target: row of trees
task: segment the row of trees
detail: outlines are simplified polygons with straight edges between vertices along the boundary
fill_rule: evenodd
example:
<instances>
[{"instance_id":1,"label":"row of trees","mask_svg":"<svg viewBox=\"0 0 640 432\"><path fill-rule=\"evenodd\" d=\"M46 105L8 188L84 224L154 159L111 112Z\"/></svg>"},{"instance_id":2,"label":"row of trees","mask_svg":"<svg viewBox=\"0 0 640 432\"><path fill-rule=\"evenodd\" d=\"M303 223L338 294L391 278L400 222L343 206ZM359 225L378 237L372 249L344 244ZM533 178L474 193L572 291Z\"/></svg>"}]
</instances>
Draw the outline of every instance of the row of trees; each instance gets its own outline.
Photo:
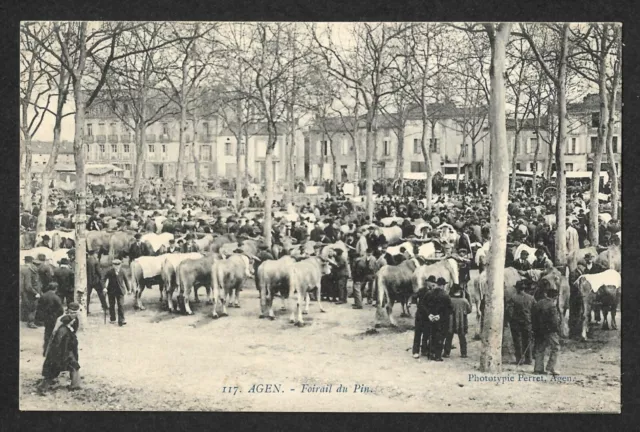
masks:
<instances>
[{"instance_id":1,"label":"row of trees","mask_svg":"<svg viewBox=\"0 0 640 432\"><path fill-rule=\"evenodd\" d=\"M356 181L362 157L365 161L367 214L373 219L373 164L379 121L387 121L398 138L396 176L402 186L405 126L410 115L418 115L422 125L421 148L427 172L427 203L431 203L432 150L429 139L435 137L436 126L444 110L456 109L455 128L464 136L457 162L469 145L474 163L477 145L488 132L490 137L490 185L492 193L492 262L489 266L491 292L488 296L484 370L500 368L500 357L496 347L502 326L502 265L504 261L509 164L514 170L521 133L527 122L533 122L548 150L548 160L556 156L558 195L556 257L560 266L566 262L565 243L566 196L564 158L568 126L567 105L572 98L583 95L589 82L598 88L600 99L598 146L594 160L594 179L599 178L602 150L606 148L613 163L612 140L620 78L620 27L608 24L499 24L379 23L321 24L269 23L23 23L21 30L21 151L26 158L25 181L30 182L30 141L41 126L45 114L54 116L53 151L43 175L43 216L38 229L43 231L48 199L48 186L58 153L63 117L74 115L74 143L77 179L76 203L77 287L85 286L85 115L90 108L100 103L134 132L136 159L132 197L138 198L146 159L146 128L169 116L179 119L179 151L175 193L177 207L181 209L186 159L191 157L199 171L194 144L187 156L187 142L195 141L201 120L216 115L235 137L238 178L247 177L246 143L259 122L266 130L265 174L266 184L264 237L271 243L271 203L274 197L273 153L280 136L285 138L285 203L292 199L294 177L295 133L306 118L325 131L332 157L336 124L349 132L356 161ZM591 182L591 239L598 239L598 181ZM516 142L506 142L507 115L514 124ZM610 163L614 204L619 190L614 164ZM358 130L364 125L364 155L360 154ZM24 201L27 210L31 205L27 186ZM333 173L337 184L339 172L333 157ZM236 200L240 199L242 182L237 182ZM541 149L539 140L533 161Z\"/></svg>"}]
</instances>

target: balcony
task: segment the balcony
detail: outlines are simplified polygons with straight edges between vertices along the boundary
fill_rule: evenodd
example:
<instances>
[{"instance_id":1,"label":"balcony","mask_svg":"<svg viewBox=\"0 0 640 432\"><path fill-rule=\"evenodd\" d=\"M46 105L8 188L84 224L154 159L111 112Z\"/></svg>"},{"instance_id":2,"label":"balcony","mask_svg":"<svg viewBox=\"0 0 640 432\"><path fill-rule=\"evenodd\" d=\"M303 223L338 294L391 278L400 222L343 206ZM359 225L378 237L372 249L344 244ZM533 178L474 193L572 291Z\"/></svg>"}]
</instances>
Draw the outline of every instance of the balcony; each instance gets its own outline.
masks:
<instances>
[{"instance_id":1,"label":"balcony","mask_svg":"<svg viewBox=\"0 0 640 432\"><path fill-rule=\"evenodd\" d=\"M146 137L146 142L149 143L155 143L156 141L156 135L154 134L147 134Z\"/></svg>"},{"instance_id":2,"label":"balcony","mask_svg":"<svg viewBox=\"0 0 640 432\"><path fill-rule=\"evenodd\" d=\"M168 134L163 134L159 136L159 142L162 143L166 143L171 142L171 136Z\"/></svg>"},{"instance_id":3,"label":"balcony","mask_svg":"<svg viewBox=\"0 0 640 432\"><path fill-rule=\"evenodd\" d=\"M102 144L106 143L106 135L97 135L96 138L96 142L100 144Z\"/></svg>"},{"instance_id":4,"label":"balcony","mask_svg":"<svg viewBox=\"0 0 640 432\"><path fill-rule=\"evenodd\" d=\"M89 144L95 143L94 142L94 136L92 135L84 135L83 139L84 143Z\"/></svg>"},{"instance_id":5,"label":"balcony","mask_svg":"<svg viewBox=\"0 0 640 432\"><path fill-rule=\"evenodd\" d=\"M131 142L131 138L130 135L121 135L120 137L120 141L125 144L129 144Z\"/></svg>"},{"instance_id":6,"label":"balcony","mask_svg":"<svg viewBox=\"0 0 640 432\"><path fill-rule=\"evenodd\" d=\"M118 135L116 134L110 134L108 137L109 142L112 143L118 143Z\"/></svg>"}]
</instances>

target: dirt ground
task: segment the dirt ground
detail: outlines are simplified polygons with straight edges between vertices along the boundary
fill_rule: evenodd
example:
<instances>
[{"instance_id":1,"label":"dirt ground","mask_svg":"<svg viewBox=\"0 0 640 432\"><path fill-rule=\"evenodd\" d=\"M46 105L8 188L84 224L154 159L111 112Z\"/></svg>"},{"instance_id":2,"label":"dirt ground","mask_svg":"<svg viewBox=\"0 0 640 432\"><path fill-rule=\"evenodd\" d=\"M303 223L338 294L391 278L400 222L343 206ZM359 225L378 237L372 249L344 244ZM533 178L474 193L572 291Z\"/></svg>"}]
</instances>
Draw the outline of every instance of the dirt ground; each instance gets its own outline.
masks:
<instances>
[{"instance_id":1,"label":"dirt ground","mask_svg":"<svg viewBox=\"0 0 640 432\"><path fill-rule=\"evenodd\" d=\"M91 299L93 312L85 329L78 334L83 389L68 393L68 373L62 374L57 385L44 397L35 393L43 361L42 352L43 328L32 330L21 324L20 343L20 410L282 411L435 412L620 412L620 332L592 329L590 342L563 341L558 368L563 376L563 383L545 376L545 382L530 382L532 366L515 367L513 356L505 356L502 377L514 380L501 383L485 381L491 375L478 372L481 343L471 339L475 329L475 312L469 315L469 358L461 359L459 349L453 349L451 358L440 363L411 357L413 319L398 318L398 329L383 328L373 332L375 308L365 305L364 310L353 310L350 305L336 305L324 302L325 314L313 302L304 328L289 325L288 312L280 312L280 299L274 302L277 320L259 320L259 299L253 280L248 280L241 296L241 309L229 308L229 317L213 320L201 288L201 304L191 303L194 316L175 315L160 310L157 287L143 294L146 311L133 311L133 296L126 297L126 327L104 324L97 296ZM322 386L332 384L330 393L303 393L304 384ZM394 316L400 315L400 305L395 305ZM339 385L346 387L346 392L337 392ZM224 389L238 386L238 392Z\"/></svg>"}]
</instances>

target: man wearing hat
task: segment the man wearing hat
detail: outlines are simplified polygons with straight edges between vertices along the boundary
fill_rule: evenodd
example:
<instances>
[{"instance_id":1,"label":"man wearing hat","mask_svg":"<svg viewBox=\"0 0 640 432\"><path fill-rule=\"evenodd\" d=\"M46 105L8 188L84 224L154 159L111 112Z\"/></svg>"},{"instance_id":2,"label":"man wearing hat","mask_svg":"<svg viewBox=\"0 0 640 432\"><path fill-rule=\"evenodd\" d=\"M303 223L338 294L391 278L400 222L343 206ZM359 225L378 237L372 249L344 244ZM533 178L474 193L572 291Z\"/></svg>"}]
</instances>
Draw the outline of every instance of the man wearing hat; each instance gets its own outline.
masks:
<instances>
[{"instance_id":1,"label":"man wearing hat","mask_svg":"<svg viewBox=\"0 0 640 432\"><path fill-rule=\"evenodd\" d=\"M146 245L141 242L141 234L137 232L134 236L135 242L130 246L129 253L129 258L132 263L133 261L141 256L145 256L150 255L149 251L147 249Z\"/></svg>"},{"instance_id":2,"label":"man wearing hat","mask_svg":"<svg viewBox=\"0 0 640 432\"><path fill-rule=\"evenodd\" d=\"M331 263L334 266L333 273L338 296L338 301L334 304L338 305L347 303L347 280L351 277L350 268L341 248L336 248L335 264Z\"/></svg>"},{"instance_id":3,"label":"man wearing hat","mask_svg":"<svg viewBox=\"0 0 640 432\"><path fill-rule=\"evenodd\" d=\"M431 291L425 298L425 310L427 318L426 326L429 336L429 358L436 361L442 361L443 347L444 341L447 335L450 316L453 310L451 299L444 289L446 285L446 279L439 277L436 283L436 288Z\"/></svg>"},{"instance_id":4,"label":"man wearing hat","mask_svg":"<svg viewBox=\"0 0 640 432\"><path fill-rule=\"evenodd\" d=\"M468 330L468 321L467 316L472 310L470 303L463 295L463 289L458 285L453 285L450 295L452 304L452 313L449 320L448 333L445 342L443 358L449 357L451 352L454 333L457 334L460 345L460 351L462 359L467 357L467 347L466 334Z\"/></svg>"},{"instance_id":5,"label":"man wearing hat","mask_svg":"<svg viewBox=\"0 0 640 432\"><path fill-rule=\"evenodd\" d=\"M37 328L35 321L35 316L38 300L42 294L41 280L38 274L38 269L32 256L27 256L24 258L25 264L20 269L20 284L21 300L22 320L27 322L28 328Z\"/></svg>"},{"instance_id":6,"label":"man wearing hat","mask_svg":"<svg viewBox=\"0 0 640 432\"><path fill-rule=\"evenodd\" d=\"M42 240L34 247L46 247L51 249L50 242L51 239L50 238L46 233L44 236L43 234Z\"/></svg>"},{"instance_id":7,"label":"man wearing hat","mask_svg":"<svg viewBox=\"0 0 640 432\"><path fill-rule=\"evenodd\" d=\"M180 253L180 249L176 246L175 241L175 239L170 239L169 241L169 245L167 249L167 253L173 253L171 254Z\"/></svg>"},{"instance_id":8,"label":"man wearing hat","mask_svg":"<svg viewBox=\"0 0 640 432\"><path fill-rule=\"evenodd\" d=\"M50 339L57 320L64 313L64 309L61 297L58 288L58 284L55 282L51 282L47 288L47 291L43 293L37 304L36 318L44 323L45 330L44 335L43 356L45 356L47 345Z\"/></svg>"},{"instance_id":9,"label":"man wearing hat","mask_svg":"<svg viewBox=\"0 0 640 432\"><path fill-rule=\"evenodd\" d=\"M536 258L533 263L532 266L533 269L537 269L544 270L553 267L552 263L550 261L545 255L545 253L543 249L540 248L536 250L535 254Z\"/></svg>"},{"instance_id":10,"label":"man wearing hat","mask_svg":"<svg viewBox=\"0 0 640 432\"><path fill-rule=\"evenodd\" d=\"M585 265L582 274L596 274L605 271L605 270L601 265L594 262L594 257L592 253L587 253L584 257Z\"/></svg>"},{"instance_id":11,"label":"man wearing hat","mask_svg":"<svg viewBox=\"0 0 640 432\"><path fill-rule=\"evenodd\" d=\"M415 319L414 339L412 351L413 357L417 360L420 356L421 351L423 355L428 355L429 349L429 333L427 305L427 297L437 284L436 276L430 275L427 279L426 286L417 293L417 301L418 301Z\"/></svg>"},{"instance_id":12,"label":"man wearing hat","mask_svg":"<svg viewBox=\"0 0 640 432\"><path fill-rule=\"evenodd\" d=\"M90 306L91 294L94 289L98 294L103 311L107 311L108 307L101 285L101 276L100 265L94 250L89 250L88 252L86 266L87 264L87 314L90 314Z\"/></svg>"},{"instance_id":13,"label":"man wearing hat","mask_svg":"<svg viewBox=\"0 0 640 432\"><path fill-rule=\"evenodd\" d=\"M103 293L108 294L109 304L110 320L111 324L116 322L116 305L117 303L118 323L121 326L126 325L123 308L125 295L130 289L128 280L121 266L122 262L118 259L114 259L112 263L112 268L106 273L105 282Z\"/></svg>"},{"instance_id":14,"label":"man wearing hat","mask_svg":"<svg viewBox=\"0 0 640 432\"><path fill-rule=\"evenodd\" d=\"M520 258L514 261L512 265L513 268L520 271L526 271L531 270L531 265L528 260L529 252L525 250L523 250L520 255Z\"/></svg>"},{"instance_id":15,"label":"man wearing hat","mask_svg":"<svg viewBox=\"0 0 640 432\"><path fill-rule=\"evenodd\" d=\"M54 272L55 270L53 266L47 262L46 256L43 254L39 254L36 259L41 263L37 266L39 275L41 282L41 286L43 289L48 286L50 282L54 281Z\"/></svg>"},{"instance_id":16,"label":"man wearing hat","mask_svg":"<svg viewBox=\"0 0 640 432\"><path fill-rule=\"evenodd\" d=\"M74 301L74 293L75 285L74 283L75 279L73 270L70 267L68 258L64 257L59 262L59 267L54 272L54 280L58 285L58 289L61 296L64 301L68 305Z\"/></svg>"},{"instance_id":17,"label":"man wearing hat","mask_svg":"<svg viewBox=\"0 0 640 432\"><path fill-rule=\"evenodd\" d=\"M195 237L192 233L188 234L185 237L187 241L185 244L183 248L183 252L186 253L190 253L199 252L199 248L195 241Z\"/></svg>"},{"instance_id":18,"label":"man wearing hat","mask_svg":"<svg viewBox=\"0 0 640 432\"><path fill-rule=\"evenodd\" d=\"M50 339L45 350L45 359L42 370L43 379L38 387L38 393L43 394L49 389L52 384L54 379L58 377L61 372L66 371L70 373L71 381L70 390L75 390L80 387L78 341L76 334L78 327L78 319L79 305L76 303L70 303L68 307L67 313L61 316L57 320Z\"/></svg>"},{"instance_id":19,"label":"man wearing hat","mask_svg":"<svg viewBox=\"0 0 640 432\"><path fill-rule=\"evenodd\" d=\"M548 372L554 375L559 375L556 366L558 357L560 342L559 332L560 330L560 316L556 306L557 290L551 286L550 282L546 279L541 279L539 283L543 294L543 298L533 305L531 312L532 326L534 337L534 356L535 360L534 373L540 374L544 374ZM545 372L544 361L545 351L548 347L550 352L548 361Z\"/></svg>"},{"instance_id":20,"label":"man wearing hat","mask_svg":"<svg viewBox=\"0 0 640 432\"><path fill-rule=\"evenodd\" d=\"M532 341L532 330L531 311L535 301L532 295L526 292L531 285L531 281L525 279L517 282L515 286L516 292L507 302L505 306L506 311L505 315L510 327L514 346L516 360L516 364L520 364L524 358L524 364L531 365Z\"/></svg>"}]
</instances>

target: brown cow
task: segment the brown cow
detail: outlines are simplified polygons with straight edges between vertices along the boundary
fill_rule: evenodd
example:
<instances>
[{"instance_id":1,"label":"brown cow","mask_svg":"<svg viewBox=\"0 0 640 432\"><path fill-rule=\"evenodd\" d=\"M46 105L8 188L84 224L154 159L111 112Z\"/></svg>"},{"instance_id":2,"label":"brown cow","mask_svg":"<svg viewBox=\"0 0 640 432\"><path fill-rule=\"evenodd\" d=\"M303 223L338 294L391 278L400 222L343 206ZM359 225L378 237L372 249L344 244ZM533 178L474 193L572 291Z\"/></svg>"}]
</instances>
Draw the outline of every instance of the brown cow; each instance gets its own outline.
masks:
<instances>
[{"instance_id":1,"label":"brown cow","mask_svg":"<svg viewBox=\"0 0 640 432\"><path fill-rule=\"evenodd\" d=\"M241 254L235 254L225 259L214 259L211 268L211 285L213 293L214 303L212 317L218 319L217 308L220 300L222 303L222 316L228 316L226 308L226 303L231 298L233 290L237 292L247 278L253 276L253 260L256 258ZM188 299L185 295L185 309L188 304Z\"/></svg>"},{"instance_id":2,"label":"brown cow","mask_svg":"<svg viewBox=\"0 0 640 432\"><path fill-rule=\"evenodd\" d=\"M166 254L162 266L161 274L166 291L167 304L166 305L167 309L171 312L173 311L173 293L178 286L177 277L177 271L178 267L184 260L191 259L198 259L204 256L201 254L197 252L193 253Z\"/></svg>"},{"instance_id":3,"label":"brown cow","mask_svg":"<svg viewBox=\"0 0 640 432\"><path fill-rule=\"evenodd\" d=\"M185 313L192 315L193 313L190 308L188 300L192 287L194 291L195 302L198 303L199 299L197 295L197 288L201 286L205 287L207 291L207 304L212 304L211 293L211 268L215 258L215 253L211 255L196 259L186 259L178 265L176 273L176 281L180 291L179 297L179 303L184 305ZM173 312L173 303L172 296L170 296L171 302L168 302L169 311Z\"/></svg>"}]
</instances>

